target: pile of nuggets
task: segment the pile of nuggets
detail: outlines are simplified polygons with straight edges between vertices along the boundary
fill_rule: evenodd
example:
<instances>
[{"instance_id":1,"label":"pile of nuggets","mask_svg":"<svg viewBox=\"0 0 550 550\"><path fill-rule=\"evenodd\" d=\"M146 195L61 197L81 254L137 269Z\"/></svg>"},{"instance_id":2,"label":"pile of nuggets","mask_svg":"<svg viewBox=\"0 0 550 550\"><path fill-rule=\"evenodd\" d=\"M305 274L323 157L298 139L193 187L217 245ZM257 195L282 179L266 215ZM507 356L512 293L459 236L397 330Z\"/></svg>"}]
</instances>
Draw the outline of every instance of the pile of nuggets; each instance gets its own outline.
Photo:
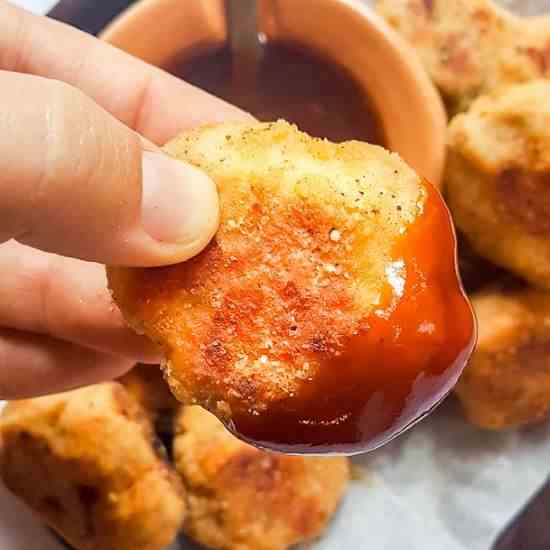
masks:
<instances>
[{"instance_id":1,"label":"pile of nuggets","mask_svg":"<svg viewBox=\"0 0 550 550\"><path fill-rule=\"evenodd\" d=\"M466 269L466 282L479 323L479 338L477 348L455 391L468 419L477 426L496 430L519 427L541 421L550 415L550 16L520 18L485 0L379 0L378 9L390 25L414 46L426 70L444 98L450 117L448 133L448 154L444 192L466 252L462 262Z\"/></svg>"},{"instance_id":2,"label":"pile of nuggets","mask_svg":"<svg viewBox=\"0 0 550 550\"><path fill-rule=\"evenodd\" d=\"M181 406L170 393L157 368L138 366L122 379L56 395L9 403L0 421L2 448L0 455L0 475L9 489L21 498L76 550L162 550L172 543L181 531L189 538L209 548L239 550L279 550L318 538L333 515L345 490L349 476L349 464L345 457L302 457L267 453L238 440L212 414L197 406Z\"/></svg>"}]
</instances>

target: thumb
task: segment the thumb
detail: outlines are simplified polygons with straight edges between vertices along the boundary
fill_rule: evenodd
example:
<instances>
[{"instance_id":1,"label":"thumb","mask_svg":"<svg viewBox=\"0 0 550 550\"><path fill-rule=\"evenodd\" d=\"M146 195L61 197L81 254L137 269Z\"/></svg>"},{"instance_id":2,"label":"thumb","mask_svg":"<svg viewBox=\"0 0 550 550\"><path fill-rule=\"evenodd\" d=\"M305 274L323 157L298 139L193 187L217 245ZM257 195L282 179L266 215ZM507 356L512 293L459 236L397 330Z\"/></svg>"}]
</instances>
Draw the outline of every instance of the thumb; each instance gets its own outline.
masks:
<instances>
[{"instance_id":1,"label":"thumb","mask_svg":"<svg viewBox=\"0 0 550 550\"><path fill-rule=\"evenodd\" d=\"M87 260L117 265L149 266L170 264L188 259L202 250L216 232L218 221L218 199L215 185L209 177L196 168L169 157L146 142L79 91L63 83L37 77L0 71L0 242L14 238L20 242L46 251Z\"/></svg>"}]
</instances>

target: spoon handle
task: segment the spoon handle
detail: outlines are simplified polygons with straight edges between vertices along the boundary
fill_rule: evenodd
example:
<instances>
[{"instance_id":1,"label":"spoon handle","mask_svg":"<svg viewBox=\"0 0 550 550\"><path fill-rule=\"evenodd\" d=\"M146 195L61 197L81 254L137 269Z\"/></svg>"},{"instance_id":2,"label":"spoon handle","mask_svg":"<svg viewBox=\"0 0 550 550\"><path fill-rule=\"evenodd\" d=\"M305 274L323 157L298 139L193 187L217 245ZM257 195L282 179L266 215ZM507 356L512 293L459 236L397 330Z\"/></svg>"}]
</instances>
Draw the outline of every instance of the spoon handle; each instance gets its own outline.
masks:
<instances>
[{"instance_id":1,"label":"spoon handle","mask_svg":"<svg viewBox=\"0 0 550 550\"><path fill-rule=\"evenodd\" d=\"M242 89L252 89L256 84L263 56L263 45L259 37L258 26L259 16L258 18L259 8L257 0L226 0L226 9L228 36L228 43L232 56L232 68L233 84Z\"/></svg>"}]
</instances>

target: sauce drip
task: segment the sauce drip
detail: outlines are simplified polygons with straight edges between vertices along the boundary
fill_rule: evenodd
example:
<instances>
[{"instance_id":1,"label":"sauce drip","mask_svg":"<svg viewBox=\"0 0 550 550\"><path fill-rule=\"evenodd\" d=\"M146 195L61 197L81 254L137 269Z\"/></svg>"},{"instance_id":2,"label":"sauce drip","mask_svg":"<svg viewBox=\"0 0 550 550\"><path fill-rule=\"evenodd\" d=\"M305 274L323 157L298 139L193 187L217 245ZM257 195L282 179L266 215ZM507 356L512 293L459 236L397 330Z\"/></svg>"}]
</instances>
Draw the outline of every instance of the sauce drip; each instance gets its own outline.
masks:
<instances>
[{"instance_id":1,"label":"sauce drip","mask_svg":"<svg viewBox=\"0 0 550 550\"><path fill-rule=\"evenodd\" d=\"M264 56L256 81L256 88L250 89L232 82L231 52L226 48L203 52L169 64L167 70L173 74L251 113L261 121L271 121L281 118L296 124L300 129L315 137L322 137L337 142L354 139L382 145L385 140L378 118L362 88L345 70L334 64L328 62L304 47L294 43L273 42L266 44Z\"/></svg>"},{"instance_id":2,"label":"sauce drip","mask_svg":"<svg viewBox=\"0 0 550 550\"><path fill-rule=\"evenodd\" d=\"M352 454L372 450L386 443L427 414L446 396L455 384L475 344L475 325L472 310L461 286L456 267L456 240L449 213L437 191L431 185L425 184L428 195L423 212L404 234L393 251L394 265L399 266L397 271L389 271L381 307L362 320L360 330L346 342L339 357L329 352L320 365L319 374L297 394L260 414L248 414L241 411L233 416L230 428L241 437L259 446L287 453L341 453Z\"/></svg>"}]
</instances>

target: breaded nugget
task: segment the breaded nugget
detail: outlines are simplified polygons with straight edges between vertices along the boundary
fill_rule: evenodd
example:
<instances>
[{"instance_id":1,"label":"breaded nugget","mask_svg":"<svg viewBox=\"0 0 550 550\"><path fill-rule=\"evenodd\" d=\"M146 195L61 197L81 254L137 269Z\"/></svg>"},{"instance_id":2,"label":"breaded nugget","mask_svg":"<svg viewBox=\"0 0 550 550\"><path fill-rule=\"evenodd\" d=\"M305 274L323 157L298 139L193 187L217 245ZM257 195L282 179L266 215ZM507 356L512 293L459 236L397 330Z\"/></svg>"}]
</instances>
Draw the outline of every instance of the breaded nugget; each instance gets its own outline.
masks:
<instances>
[{"instance_id":1,"label":"breaded nugget","mask_svg":"<svg viewBox=\"0 0 550 550\"><path fill-rule=\"evenodd\" d=\"M132 370L127 373L118 380L126 389L155 420L160 415L169 414L176 410L179 404L171 392L168 385L163 378L162 373L159 368L151 365L136 365Z\"/></svg>"},{"instance_id":2,"label":"breaded nugget","mask_svg":"<svg viewBox=\"0 0 550 550\"><path fill-rule=\"evenodd\" d=\"M283 121L266 124L228 124L206 127L184 135L167 145L167 152L202 168L217 182L221 204L221 225L213 241L199 256L182 264L163 268L143 269L110 268L108 272L112 294L131 325L162 345L166 354L165 374L179 401L204 405L246 439L273 449L300 452L360 452L379 445L403 430L449 391L460 371L472 343L473 323L471 314L456 275L455 239L449 215L438 193L414 173L398 156L374 146L354 141L338 145L310 137ZM432 378L431 391L426 391L416 382L420 374Z\"/></svg>"},{"instance_id":3,"label":"breaded nugget","mask_svg":"<svg viewBox=\"0 0 550 550\"><path fill-rule=\"evenodd\" d=\"M183 479L188 495L188 512L184 526L185 533L208 548L230 550L283 550L298 543L308 542L320 536L334 513L345 490L349 476L349 467L346 457L319 458L315 457L295 457L264 452L242 442L229 433L215 417L200 407L184 407L177 420L174 446L176 467Z\"/></svg>"},{"instance_id":4,"label":"breaded nugget","mask_svg":"<svg viewBox=\"0 0 550 550\"><path fill-rule=\"evenodd\" d=\"M505 293L498 290L492 290L473 296L473 302L479 325L479 337L476 349L456 387L456 391L468 419L479 427L496 430L515 427L537 422L550 415L550 294L534 290L527 290Z\"/></svg>"},{"instance_id":5,"label":"breaded nugget","mask_svg":"<svg viewBox=\"0 0 550 550\"><path fill-rule=\"evenodd\" d=\"M550 289L550 81L539 80L515 86L478 99L467 113L455 117L449 128L449 155L445 178L447 197L455 222L479 254L539 286Z\"/></svg>"},{"instance_id":6,"label":"breaded nugget","mask_svg":"<svg viewBox=\"0 0 550 550\"><path fill-rule=\"evenodd\" d=\"M0 474L7 487L24 501L77 550L163 550L175 537L182 523L185 510L183 489L177 476L161 459L154 448L152 428L143 409L118 383L106 383L62 394L9 403L0 419L0 431L2 446L0 457Z\"/></svg>"},{"instance_id":7,"label":"breaded nugget","mask_svg":"<svg viewBox=\"0 0 550 550\"><path fill-rule=\"evenodd\" d=\"M385 18L417 51L427 71L444 96L452 113L465 110L477 96L491 92L499 87L543 77L550 77L550 17L519 18L488 0L382 0L378 4L378 10Z\"/></svg>"}]
</instances>

